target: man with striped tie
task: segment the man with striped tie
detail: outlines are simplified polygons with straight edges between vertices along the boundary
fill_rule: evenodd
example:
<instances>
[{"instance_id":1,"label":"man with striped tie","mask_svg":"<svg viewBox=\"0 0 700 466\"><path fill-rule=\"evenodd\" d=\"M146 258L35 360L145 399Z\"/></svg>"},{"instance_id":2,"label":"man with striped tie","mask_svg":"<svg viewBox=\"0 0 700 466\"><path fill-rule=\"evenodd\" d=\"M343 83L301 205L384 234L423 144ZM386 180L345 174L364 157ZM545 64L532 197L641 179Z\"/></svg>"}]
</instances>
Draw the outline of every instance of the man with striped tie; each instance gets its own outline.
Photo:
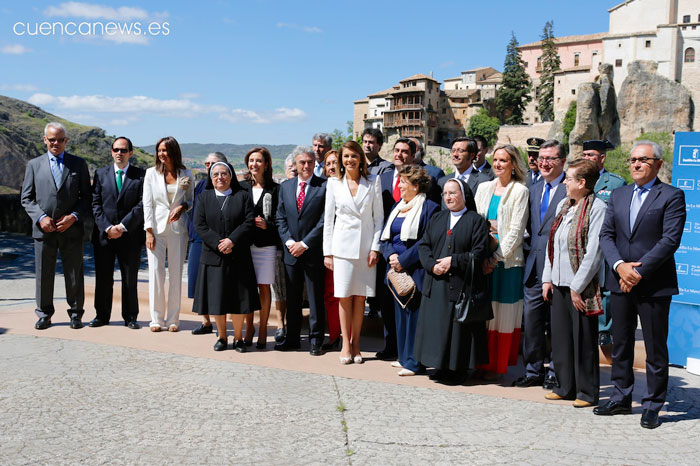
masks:
<instances>
[{"instance_id":1,"label":"man with striped tie","mask_svg":"<svg viewBox=\"0 0 700 466\"><path fill-rule=\"evenodd\" d=\"M114 164L97 170L94 177L93 188L93 211L95 222L92 238L94 249L96 279L94 303L97 316L89 323L89 327L100 327L109 324L112 306L114 265L116 257L121 274L122 287L121 306L124 325L132 329L141 328L137 321L139 310L137 290L138 274L145 237L143 225L144 219L142 201L145 170L129 163L134 150L131 142L127 137L118 137L113 142L111 152Z\"/></svg>"},{"instance_id":2,"label":"man with striped tie","mask_svg":"<svg viewBox=\"0 0 700 466\"><path fill-rule=\"evenodd\" d=\"M54 311L53 296L57 257L60 252L65 282L71 329L80 329L83 325L81 321L84 309L83 244L83 222L90 214L91 195L89 173L86 162L81 158L65 152L67 141L66 129L60 122L50 122L45 126L43 140L48 149L47 153L28 161L21 193L21 202L32 221L32 236L34 240L36 279L36 313L39 318L35 325L36 330L49 329Z\"/></svg>"}]
</instances>

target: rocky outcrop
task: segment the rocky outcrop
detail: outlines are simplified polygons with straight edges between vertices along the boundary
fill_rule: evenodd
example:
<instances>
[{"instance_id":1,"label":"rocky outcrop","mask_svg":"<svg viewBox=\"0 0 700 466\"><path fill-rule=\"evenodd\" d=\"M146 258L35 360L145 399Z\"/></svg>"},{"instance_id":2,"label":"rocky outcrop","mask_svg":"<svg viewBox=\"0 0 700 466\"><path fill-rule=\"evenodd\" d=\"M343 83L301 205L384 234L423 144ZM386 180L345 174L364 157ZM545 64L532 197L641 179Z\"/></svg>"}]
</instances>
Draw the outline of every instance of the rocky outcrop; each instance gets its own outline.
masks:
<instances>
[{"instance_id":1,"label":"rocky outcrop","mask_svg":"<svg viewBox=\"0 0 700 466\"><path fill-rule=\"evenodd\" d=\"M616 105L615 90L612 77L612 66L608 64L600 64L598 69L600 74L593 83L583 83L579 85L577 92L577 112L575 125L569 136L569 154L579 154L582 149L582 143L587 140L600 139L608 139L616 146L620 144L619 121Z\"/></svg>"},{"instance_id":2,"label":"rocky outcrop","mask_svg":"<svg viewBox=\"0 0 700 466\"><path fill-rule=\"evenodd\" d=\"M656 132L671 133L677 131L691 131L693 114L690 93L680 84L656 73L658 66L655 61L632 61L628 66L628 74L621 87L618 97L618 112L620 120L620 135L623 142L632 142L643 133Z\"/></svg>"}]
</instances>

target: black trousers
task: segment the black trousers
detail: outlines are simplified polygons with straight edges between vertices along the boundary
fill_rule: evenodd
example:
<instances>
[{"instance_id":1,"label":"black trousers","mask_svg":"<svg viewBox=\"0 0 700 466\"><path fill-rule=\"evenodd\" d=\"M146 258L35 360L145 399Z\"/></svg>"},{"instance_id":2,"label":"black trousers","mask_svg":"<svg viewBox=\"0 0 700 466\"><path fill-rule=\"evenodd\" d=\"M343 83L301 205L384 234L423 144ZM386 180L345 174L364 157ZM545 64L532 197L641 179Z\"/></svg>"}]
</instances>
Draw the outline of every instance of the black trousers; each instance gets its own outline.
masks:
<instances>
[{"instance_id":1,"label":"black trousers","mask_svg":"<svg viewBox=\"0 0 700 466\"><path fill-rule=\"evenodd\" d=\"M642 408L658 412L662 407L666 398L668 382L668 350L667 345L669 312L671 297L648 298L638 296L634 290L630 293L622 294L613 292L611 296L613 348L612 355L613 360L611 378L614 388L611 400L625 402L630 402L634 385L633 363L634 359L635 333L638 317L641 324L646 353L646 372L647 392L642 398Z\"/></svg>"},{"instance_id":2,"label":"black trousers","mask_svg":"<svg viewBox=\"0 0 700 466\"><path fill-rule=\"evenodd\" d=\"M325 334L325 308L323 299L324 289L325 268L321 260L314 261L310 260L299 260L293 265L285 264L287 295L287 311L286 315L287 327L286 341L295 345L299 343L302 323L302 307L304 284L306 285L310 308L309 323L309 340L312 345L323 343Z\"/></svg>"},{"instance_id":3,"label":"black trousers","mask_svg":"<svg viewBox=\"0 0 700 466\"><path fill-rule=\"evenodd\" d=\"M393 296L385 282L387 266L386 261L380 253L377 265L376 284L376 297L374 298L380 307L384 328L384 334L385 342L384 351L391 354L397 354L397 335L396 326L395 303Z\"/></svg>"},{"instance_id":4,"label":"black trousers","mask_svg":"<svg viewBox=\"0 0 700 466\"><path fill-rule=\"evenodd\" d=\"M64 233L48 233L41 239L34 239L36 282L36 313L38 317L46 317L51 318L55 311L53 303L54 284L58 254L60 253L65 283L66 299L69 306L68 315L72 318L82 318L84 311L84 283L82 229L82 224L77 223Z\"/></svg>"},{"instance_id":5,"label":"black trousers","mask_svg":"<svg viewBox=\"0 0 700 466\"><path fill-rule=\"evenodd\" d=\"M533 272L524 287L524 300L523 321L521 337L522 341L522 354L527 376L536 377L555 375L554 369L556 364L550 356L550 367L545 367L545 360L549 355L547 351L547 341L546 334L549 327L551 331L551 312L550 305L542 298L542 284Z\"/></svg>"},{"instance_id":6,"label":"black trousers","mask_svg":"<svg viewBox=\"0 0 700 466\"><path fill-rule=\"evenodd\" d=\"M599 356L597 343L598 333L598 316L587 316L576 309L573 304L570 293L570 288L555 286L552 299L551 317L552 331L552 354L555 364L555 370L559 386L552 391L565 398L575 398L597 404L599 399L600 378L599 373Z\"/></svg>"},{"instance_id":7,"label":"black trousers","mask_svg":"<svg viewBox=\"0 0 700 466\"><path fill-rule=\"evenodd\" d=\"M122 319L126 322L137 320L139 312L137 285L138 281L138 271L140 266L143 244L131 241L126 237L110 240L105 247L98 242L93 242L94 249L96 281L94 303L97 318L106 321L110 320L113 299L114 271L115 257L118 263L121 274L122 289L121 308Z\"/></svg>"}]
</instances>

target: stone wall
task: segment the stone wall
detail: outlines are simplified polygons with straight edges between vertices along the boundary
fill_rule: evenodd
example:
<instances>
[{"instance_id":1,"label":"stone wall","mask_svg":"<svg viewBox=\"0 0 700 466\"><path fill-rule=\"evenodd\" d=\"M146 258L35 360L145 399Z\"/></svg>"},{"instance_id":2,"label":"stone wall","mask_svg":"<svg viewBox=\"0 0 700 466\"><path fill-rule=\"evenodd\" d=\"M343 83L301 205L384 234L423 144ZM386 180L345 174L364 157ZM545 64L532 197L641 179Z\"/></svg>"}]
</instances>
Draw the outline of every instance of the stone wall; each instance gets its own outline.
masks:
<instances>
[{"instance_id":1,"label":"stone wall","mask_svg":"<svg viewBox=\"0 0 700 466\"><path fill-rule=\"evenodd\" d=\"M545 122L543 123L537 123L530 125L504 125L500 127L497 138L497 143L511 144L517 147L526 147L527 145L526 140L531 137L539 137L547 140L553 122Z\"/></svg>"}]
</instances>

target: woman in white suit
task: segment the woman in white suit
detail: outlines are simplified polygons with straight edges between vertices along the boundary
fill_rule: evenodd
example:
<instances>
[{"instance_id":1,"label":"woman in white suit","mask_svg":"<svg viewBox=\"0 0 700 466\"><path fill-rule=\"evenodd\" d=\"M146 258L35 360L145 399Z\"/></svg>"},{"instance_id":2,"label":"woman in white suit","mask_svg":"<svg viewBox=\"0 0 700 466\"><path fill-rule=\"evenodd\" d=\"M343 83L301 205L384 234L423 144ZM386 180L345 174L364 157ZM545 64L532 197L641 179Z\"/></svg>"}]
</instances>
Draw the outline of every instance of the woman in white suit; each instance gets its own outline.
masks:
<instances>
[{"instance_id":1,"label":"woman in white suit","mask_svg":"<svg viewBox=\"0 0 700 466\"><path fill-rule=\"evenodd\" d=\"M334 296L339 298L341 331L343 339L340 362L344 364L363 362L359 347L360 335L365 306L365 297L375 295L376 266L380 249L380 237L383 220L383 212L380 179L373 175L369 175L364 153L360 145L354 141L348 141L342 145L337 178L328 178L326 189L323 246L325 266L334 272Z\"/></svg>"},{"instance_id":2,"label":"woman in white suit","mask_svg":"<svg viewBox=\"0 0 700 466\"><path fill-rule=\"evenodd\" d=\"M492 169L496 178L491 181L479 184L475 198L477 211L489 221L491 226L491 257L485 260L483 267L485 275L492 273L491 280L492 303L494 318L488 322L488 334L489 364L480 366L486 380L498 380L507 372L508 366L517 364L523 308L523 268L524 262L523 239L528 217L529 192L525 184L525 166L516 148L511 145L497 145L493 151Z\"/></svg>"},{"instance_id":3,"label":"woman in white suit","mask_svg":"<svg viewBox=\"0 0 700 466\"><path fill-rule=\"evenodd\" d=\"M182 271L186 252L188 236L187 219L183 214L191 208L194 195L194 186L192 173L183 165L181 152L178 142L172 137L163 137L156 145L155 166L147 169L144 182L143 197L144 222L149 270L149 306L151 317L150 330L156 333L166 326L171 333L179 331L179 318L181 295ZM165 268L166 254L168 259L169 281L167 309L165 298Z\"/></svg>"}]
</instances>

